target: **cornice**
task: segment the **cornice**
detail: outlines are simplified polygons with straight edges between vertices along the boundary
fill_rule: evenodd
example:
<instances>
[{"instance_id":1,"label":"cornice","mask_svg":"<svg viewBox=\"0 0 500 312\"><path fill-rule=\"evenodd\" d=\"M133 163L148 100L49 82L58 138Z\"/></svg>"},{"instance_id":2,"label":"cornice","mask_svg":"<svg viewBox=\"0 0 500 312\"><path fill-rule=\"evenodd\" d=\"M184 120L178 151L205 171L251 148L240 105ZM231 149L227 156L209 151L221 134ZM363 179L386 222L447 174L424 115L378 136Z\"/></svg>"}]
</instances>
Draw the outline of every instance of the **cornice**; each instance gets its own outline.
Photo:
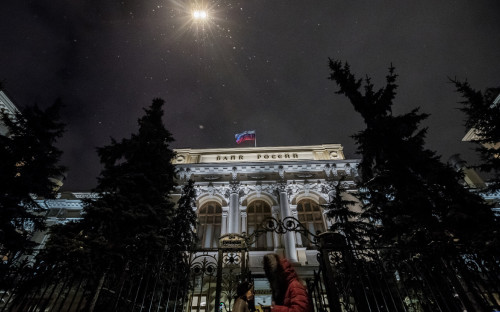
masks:
<instances>
[{"instance_id":1,"label":"cornice","mask_svg":"<svg viewBox=\"0 0 500 312\"><path fill-rule=\"evenodd\" d=\"M342 144L322 144L320 145L292 146L282 146L260 147L251 147L223 148L201 149L195 149L189 148L177 149L173 150L178 153L184 153L186 152L194 154L218 154L241 153L247 153L270 152L299 151L303 151L324 150L328 149L343 150Z\"/></svg>"},{"instance_id":2,"label":"cornice","mask_svg":"<svg viewBox=\"0 0 500 312\"><path fill-rule=\"evenodd\" d=\"M238 174L247 174L249 180L260 181L272 179L264 175L276 175L283 179L285 178L285 174L292 174L295 176L287 178L287 180L294 179L298 180L303 179L316 179L318 174L323 174L328 178L337 176L340 174L344 174L348 176L357 176L357 168L360 160L354 159L350 160L315 160L305 161L265 163L259 162L235 163L229 164L225 163L217 164L179 164L175 166L178 168L178 175L181 180L187 180L193 175L200 175L204 181L222 181L224 176L228 179L227 175L230 174L230 178L235 180Z\"/></svg>"}]
</instances>

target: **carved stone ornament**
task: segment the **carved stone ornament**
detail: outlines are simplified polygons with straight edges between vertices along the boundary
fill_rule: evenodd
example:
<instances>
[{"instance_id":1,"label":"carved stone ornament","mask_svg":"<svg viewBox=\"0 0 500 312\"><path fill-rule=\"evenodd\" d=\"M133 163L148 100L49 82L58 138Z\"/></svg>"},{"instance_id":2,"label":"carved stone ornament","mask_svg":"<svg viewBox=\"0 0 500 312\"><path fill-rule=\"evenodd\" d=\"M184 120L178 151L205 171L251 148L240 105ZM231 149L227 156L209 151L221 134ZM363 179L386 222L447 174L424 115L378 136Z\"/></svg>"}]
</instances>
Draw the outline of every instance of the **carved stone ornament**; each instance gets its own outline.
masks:
<instances>
[{"instance_id":1,"label":"carved stone ornament","mask_svg":"<svg viewBox=\"0 0 500 312\"><path fill-rule=\"evenodd\" d=\"M330 165L328 164L327 163L324 167L324 169L323 169L325 173L327 178L329 178L331 174L331 172L332 170Z\"/></svg>"},{"instance_id":2,"label":"carved stone ornament","mask_svg":"<svg viewBox=\"0 0 500 312\"><path fill-rule=\"evenodd\" d=\"M207 181L211 181L218 180L222 177L219 175L205 175L207 176L203 176L202 179Z\"/></svg>"},{"instance_id":3,"label":"carved stone ornament","mask_svg":"<svg viewBox=\"0 0 500 312\"><path fill-rule=\"evenodd\" d=\"M220 187L216 187L211 183L210 183L206 186L198 186L196 190L196 193L200 195L208 195L209 197L213 197L216 195L220 195L218 196L224 197L224 189ZM229 197L228 195L226 199Z\"/></svg>"},{"instance_id":4,"label":"carved stone ornament","mask_svg":"<svg viewBox=\"0 0 500 312\"><path fill-rule=\"evenodd\" d=\"M256 195L259 199L261 197L262 189L262 185L256 185L255 187Z\"/></svg>"},{"instance_id":5,"label":"carved stone ornament","mask_svg":"<svg viewBox=\"0 0 500 312\"><path fill-rule=\"evenodd\" d=\"M280 177L282 178L280 179L284 179L284 175L285 171L283 166L280 165L278 168L278 172Z\"/></svg>"},{"instance_id":6,"label":"carved stone ornament","mask_svg":"<svg viewBox=\"0 0 500 312\"><path fill-rule=\"evenodd\" d=\"M254 185L246 185L242 186L239 195L240 193L240 198L242 201L246 198L243 197L249 195L247 194L255 193L256 197L258 198L262 197L262 193L264 192L269 194L270 195L278 195L275 191L275 184L261 184L259 181L258 184Z\"/></svg>"},{"instance_id":7,"label":"carved stone ornament","mask_svg":"<svg viewBox=\"0 0 500 312\"><path fill-rule=\"evenodd\" d=\"M262 174L258 174L260 175L248 175L249 178L256 180L262 180L266 178L266 175Z\"/></svg>"},{"instance_id":8,"label":"carved stone ornament","mask_svg":"<svg viewBox=\"0 0 500 312\"><path fill-rule=\"evenodd\" d=\"M295 184L292 184L288 185L287 192L289 197L291 198L297 194L301 189L301 187L297 184L293 183Z\"/></svg>"},{"instance_id":9,"label":"carved stone ornament","mask_svg":"<svg viewBox=\"0 0 500 312\"><path fill-rule=\"evenodd\" d=\"M238 195L240 188L240 183L238 182L231 182L229 186L232 193L237 193Z\"/></svg>"},{"instance_id":10,"label":"carved stone ornament","mask_svg":"<svg viewBox=\"0 0 500 312\"><path fill-rule=\"evenodd\" d=\"M333 176L337 176L338 174L338 169L336 165L334 164L331 169L331 171L333 175Z\"/></svg>"},{"instance_id":11,"label":"carved stone ornament","mask_svg":"<svg viewBox=\"0 0 500 312\"><path fill-rule=\"evenodd\" d=\"M311 184L307 183L308 184L304 184L303 190L305 195L308 196L311 188Z\"/></svg>"},{"instance_id":12,"label":"carved stone ornament","mask_svg":"<svg viewBox=\"0 0 500 312\"><path fill-rule=\"evenodd\" d=\"M304 195L309 195L313 191L327 201L329 200L329 194L334 187L331 183L333 182L319 182L317 183L310 183L306 182L302 183L295 183L287 185L287 192L289 200L292 202L294 197L298 195L299 193L303 192Z\"/></svg>"},{"instance_id":13,"label":"carved stone ornament","mask_svg":"<svg viewBox=\"0 0 500 312\"><path fill-rule=\"evenodd\" d=\"M345 166L345 174L347 175L351 175L352 173L352 168L348 162Z\"/></svg>"},{"instance_id":14,"label":"carved stone ornament","mask_svg":"<svg viewBox=\"0 0 500 312\"><path fill-rule=\"evenodd\" d=\"M181 155L177 155L176 160L177 163L184 163L186 159L185 160L185 156Z\"/></svg>"},{"instance_id":15,"label":"carved stone ornament","mask_svg":"<svg viewBox=\"0 0 500 312\"><path fill-rule=\"evenodd\" d=\"M286 192L287 190L287 183L285 182L279 182L275 184L275 188L277 192Z\"/></svg>"},{"instance_id":16,"label":"carved stone ornament","mask_svg":"<svg viewBox=\"0 0 500 312\"><path fill-rule=\"evenodd\" d=\"M297 173L296 176L297 178L306 179L316 176L314 174L310 173Z\"/></svg>"},{"instance_id":17,"label":"carved stone ornament","mask_svg":"<svg viewBox=\"0 0 500 312\"><path fill-rule=\"evenodd\" d=\"M206 190L209 196L212 197L213 197L215 193L215 189L212 183L211 183L207 186L207 190Z\"/></svg>"},{"instance_id":18,"label":"carved stone ornament","mask_svg":"<svg viewBox=\"0 0 500 312\"><path fill-rule=\"evenodd\" d=\"M186 169L182 168L180 168L177 173L179 177L181 180L186 179L184 180L189 180L192 174L191 169L187 168Z\"/></svg>"}]
</instances>

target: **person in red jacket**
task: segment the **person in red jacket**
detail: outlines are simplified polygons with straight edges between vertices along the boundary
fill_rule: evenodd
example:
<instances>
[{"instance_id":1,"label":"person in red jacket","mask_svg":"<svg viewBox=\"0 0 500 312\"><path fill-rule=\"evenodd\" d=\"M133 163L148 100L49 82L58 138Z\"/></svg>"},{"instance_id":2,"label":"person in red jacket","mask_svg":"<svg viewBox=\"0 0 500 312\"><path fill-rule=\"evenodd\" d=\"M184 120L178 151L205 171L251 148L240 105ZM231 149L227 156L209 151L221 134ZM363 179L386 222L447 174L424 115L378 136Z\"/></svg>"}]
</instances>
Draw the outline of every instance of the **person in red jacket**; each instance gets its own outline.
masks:
<instances>
[{"instance_id":1,"label":"person in red jacket","mask_svg":"<svg viewBox=\"0 0 500 312\"><path fill-rule=\"evenodd\" d=\"M264 256L263 264L265 273L271 287L273 304L271 305L272 312L312 312L312 307L306 288L299 279L296 272L287 259L282 258L275 254L269 254Z\"/></svg>"}]
</instances>

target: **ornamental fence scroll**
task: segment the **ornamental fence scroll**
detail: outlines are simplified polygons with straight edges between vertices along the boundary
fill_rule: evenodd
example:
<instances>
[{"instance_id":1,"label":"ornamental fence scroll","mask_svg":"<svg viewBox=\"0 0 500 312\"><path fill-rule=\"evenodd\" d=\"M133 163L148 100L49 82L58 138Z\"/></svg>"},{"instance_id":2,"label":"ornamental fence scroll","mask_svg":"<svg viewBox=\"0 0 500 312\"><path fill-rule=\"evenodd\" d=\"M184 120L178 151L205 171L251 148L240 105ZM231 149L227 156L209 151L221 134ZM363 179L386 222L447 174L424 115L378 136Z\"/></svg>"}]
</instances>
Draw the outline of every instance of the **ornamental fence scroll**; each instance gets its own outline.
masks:
<instances>
[{"instance_id":1,"label":"ornamental fence scroll","mask_svg":"<svg viewBox=\"0 0 500 312\"><path fill-rule=\"evenodd\" d=\"M288 232L294 232L302 234L305 237L315 246L319 249L319 236L311 232L297 219L293 217L286 217L281 220L275 218L269 217L262 221L255 231L246 237L246 243L248 247L255 243L260 236L269 232L273 232L280 235L286 234Z\"/></svg>"},{"instance_id":2,"label":"ornamental fence scroll","mask_svg":"<svg viewBox=\"0 0 500 312\"><path fill-rule=\"evenodd\" d=\"M213 293L215 289L212 285L216 280L219 273L217 258L215 254L211 254L207 252L204 252L199 254L193 253L191 254L190 265L190 285L188 294L186 300L185 311L210 311L210 309L215 303L215 297Z\"/></svg>"}]
</instances>

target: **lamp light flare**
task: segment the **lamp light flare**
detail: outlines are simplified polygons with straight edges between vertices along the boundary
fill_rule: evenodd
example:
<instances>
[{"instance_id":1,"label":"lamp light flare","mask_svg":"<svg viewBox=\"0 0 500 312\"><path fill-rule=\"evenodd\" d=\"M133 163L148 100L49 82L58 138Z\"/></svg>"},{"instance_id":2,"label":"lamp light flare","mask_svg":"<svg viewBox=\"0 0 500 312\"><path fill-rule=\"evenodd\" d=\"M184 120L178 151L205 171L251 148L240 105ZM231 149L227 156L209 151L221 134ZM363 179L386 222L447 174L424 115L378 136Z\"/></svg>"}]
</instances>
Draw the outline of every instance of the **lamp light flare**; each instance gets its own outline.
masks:
<instances>
[{"instance_id":1,"label":"lamp light flare","mask_svg":"<svg viewBox=\"0 0 500 312\"><path fill-rule=\"evenodd\" d=\"M208 15L206 11L202 10L195 10L192 15L194 20L206 20L208 17Z\"/></svg>"}]
</instances>

